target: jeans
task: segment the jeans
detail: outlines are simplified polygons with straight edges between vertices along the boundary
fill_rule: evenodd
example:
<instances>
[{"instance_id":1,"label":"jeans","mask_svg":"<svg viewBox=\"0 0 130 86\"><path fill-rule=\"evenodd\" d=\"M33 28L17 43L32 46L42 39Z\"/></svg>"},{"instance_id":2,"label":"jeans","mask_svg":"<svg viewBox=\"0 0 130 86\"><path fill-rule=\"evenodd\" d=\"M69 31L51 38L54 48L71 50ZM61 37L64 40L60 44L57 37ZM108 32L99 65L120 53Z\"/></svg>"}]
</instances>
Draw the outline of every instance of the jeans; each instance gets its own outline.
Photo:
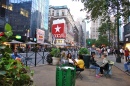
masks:
<instances>
[{"instance_id":1,"label":"jeans","mask_svg":"<svg viewBox=\"0 0 130 86\"><path fill-rule=\"evenodd\" d=\"M98 75L100 71L100 67L92 65L90 65L90 69L96 69L96 75Z\"/></svg>"},{"instance_id":2,"label":"jeans","mask_svg":"<svg viewBox=\"0 0 130 86\"><path fill-rule=\"evenodd\" d=\"M125 71L129 70L129 67L127 66L130 66L130 62L126 62L125 64L124 62L124 67Z\"/></svg>"}]
</instances>

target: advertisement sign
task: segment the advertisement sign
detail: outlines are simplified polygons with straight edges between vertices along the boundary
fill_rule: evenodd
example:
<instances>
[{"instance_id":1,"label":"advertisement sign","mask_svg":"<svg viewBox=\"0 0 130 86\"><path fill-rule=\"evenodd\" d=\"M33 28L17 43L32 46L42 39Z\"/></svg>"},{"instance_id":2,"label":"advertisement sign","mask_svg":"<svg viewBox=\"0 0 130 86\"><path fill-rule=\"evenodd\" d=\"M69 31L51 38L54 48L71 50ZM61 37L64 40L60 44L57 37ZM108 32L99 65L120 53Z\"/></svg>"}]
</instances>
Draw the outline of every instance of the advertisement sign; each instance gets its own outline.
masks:
<instances>
[{"instance_id":1,"label":"advertisement sign","mask_svg":"<svg viewBox=\"0 0 130 86\"><path fill-rule=\"evenodd\" d=\"M57 24L53 24L52 27L52 34L53 34L55 38L66 38L66 35L64 29L65 26L64 23L59 23Z\"/></svg>"},{"instance_id":2,"label":"advertisement sign","mask_svg":"<svg viewBox=\"0 0 130 86\"><path fill-rule=\"evenodd\" d=\"M37 32L36 36L37 34L37 43L42 43L40 44L44 43L44 36L45 32L43 30L39 29L38 28L36 34Z\"/></svg>"}]
</instances>

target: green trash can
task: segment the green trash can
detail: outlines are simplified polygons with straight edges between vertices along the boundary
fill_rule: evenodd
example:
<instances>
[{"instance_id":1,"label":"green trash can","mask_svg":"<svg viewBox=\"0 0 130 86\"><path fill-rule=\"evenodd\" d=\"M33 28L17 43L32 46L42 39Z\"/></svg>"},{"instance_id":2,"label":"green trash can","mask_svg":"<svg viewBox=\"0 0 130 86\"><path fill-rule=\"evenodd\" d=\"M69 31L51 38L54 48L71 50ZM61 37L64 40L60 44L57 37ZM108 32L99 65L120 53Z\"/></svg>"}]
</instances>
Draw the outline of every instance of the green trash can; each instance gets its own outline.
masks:
<instances>
[{"instance_id":1,"label":"green trash can","mask_svg":"<svg viewBox=\"0 0 130 86\"><path fill-rule=\"evenodd\" d=\"M75 86L76 70L76 67L68 66L57 66L56 69L56 86Z\"/></svg>"},{"instance_id":2,"label":"green trash can","mask_svg":"<svg viewBox=\"0 0 130 86\"><path fill-rule=\"evenodd\" d=\"M90 61L91 55L83 55L83 59L85 64L85 68L89 68L90 64Z\"/></svg>"}]
</instances>

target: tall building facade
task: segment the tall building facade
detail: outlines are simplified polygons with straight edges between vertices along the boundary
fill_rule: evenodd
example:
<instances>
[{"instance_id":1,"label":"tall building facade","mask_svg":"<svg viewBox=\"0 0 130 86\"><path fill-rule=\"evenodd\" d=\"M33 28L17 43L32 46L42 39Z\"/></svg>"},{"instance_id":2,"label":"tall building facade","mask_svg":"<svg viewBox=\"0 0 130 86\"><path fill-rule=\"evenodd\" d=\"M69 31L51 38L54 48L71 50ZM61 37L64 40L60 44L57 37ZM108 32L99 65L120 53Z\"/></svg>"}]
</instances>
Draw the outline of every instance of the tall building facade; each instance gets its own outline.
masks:
<instances>
[{"instance_id":1,"label":"tall building facade","mask_svg":"<svg viewBox=\"0 0 130 86\"><path fill-rule=\"evenodd\" d=\"M101 17L100 17L98 18L94 21L91 22L90 33L91 36L89 37L92 39L96 39L97 41L99 33L98 30L99 26L100 28L101 22Z\"/></svg>"},{"instance_id":2,"label":"tall building facade","mask_svg":"<svg viewBox=\"0 0 130 86\"><path fill-rule=\"evenodd\" d=\"M6 21L5 18L5 13L6 9L1 6L4 4L6 5L6 0L0 0L0 32L3 32L4 30L4 26Z\"/></svg>"},{"instance_id":3,"label":"tall building facade","mask_svg":"<svg viewBox=\"0 0 130 86\"><path fill-rule=\"evenodd\" d=\"M49 5L49 0L1 0L6 2L4 4L3 2L0 6L3 9L5 9L5 14L4 18L6 21L7 22L12 26L12 28L14 35L18 35L25 36L29 35L31 37L36 37L36 31L37 29L41 29L45 31L45 33L48 29L48 21ZM45 38L49 36L46 36L49 34L47 34L46 33Z\"/></svg>"},{"instance_id":4,"label":"tall building facade","mask_svg":"<svg viewBox=\"0 0 130 86\"><path fill-rule=\"evenodd\" d=\"M91 38L88 36L90 35L88 30L86 33L86 39L87 39Z\"/></svg>"},{"instance_id":5,"label":"tall building facade","mask_svg":"<svg viewBox=\"0 0 130 86\"><path fill-rule=\"evenodd\" d=\"M83 32L83 33L82 40L83 38L82 46L85 47L86 47L86 22L83 20L81 24Z\"/></svg>"},{"instance_id":6,"label":"tall building facade","mask_svg":"<svg viewBox=\"0 0 130 86\"><path fill-rule=\"evenodd\" d=\"M75 38L74 39L74 35L77 35L75 34L74 34L74 30L77 31L77 29L75 25L73 17L70 12L70 11L67 6L50 6L49 9L49 26L48 24L50 32L50 34L49 38L50 36L49 40L52 41L52 29L53 21L58 20L64 20L65 24L64 28L65 28L66 37L64 39L60 39L56 38L56 40L55 44L59 44L60 41L60 44L62 40L65 40L61 43L64 44L66 44L67 46L67 44L71 46L72 44L73 46L75 42L76 44L78 40Z\"/></svg>"}]
</instances>

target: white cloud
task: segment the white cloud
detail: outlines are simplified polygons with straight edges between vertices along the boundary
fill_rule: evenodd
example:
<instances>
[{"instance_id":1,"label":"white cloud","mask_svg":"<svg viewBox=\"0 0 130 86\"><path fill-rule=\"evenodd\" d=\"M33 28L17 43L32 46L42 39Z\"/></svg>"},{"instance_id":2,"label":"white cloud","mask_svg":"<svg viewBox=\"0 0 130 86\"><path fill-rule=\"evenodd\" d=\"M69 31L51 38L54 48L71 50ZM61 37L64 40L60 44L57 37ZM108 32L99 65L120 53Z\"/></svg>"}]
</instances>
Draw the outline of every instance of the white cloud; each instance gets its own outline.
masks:
<instances>
[{"instance_id":1,"label":"white cloud","mask_svg":"<svg viewBox=\"0 0 130 86\"><path fill-rule=\"evenodd\" d=\"M57 6L67 5L67 6L70 10L71 13L74 18L74 20L78 20L76 19L80 17L85 18L86 13L84 12L82 12L79 10L84 8L83 4L79 1L78 3L78 1L66 0L50 0L50 5Z\"/></svg>"}]
</instances>

